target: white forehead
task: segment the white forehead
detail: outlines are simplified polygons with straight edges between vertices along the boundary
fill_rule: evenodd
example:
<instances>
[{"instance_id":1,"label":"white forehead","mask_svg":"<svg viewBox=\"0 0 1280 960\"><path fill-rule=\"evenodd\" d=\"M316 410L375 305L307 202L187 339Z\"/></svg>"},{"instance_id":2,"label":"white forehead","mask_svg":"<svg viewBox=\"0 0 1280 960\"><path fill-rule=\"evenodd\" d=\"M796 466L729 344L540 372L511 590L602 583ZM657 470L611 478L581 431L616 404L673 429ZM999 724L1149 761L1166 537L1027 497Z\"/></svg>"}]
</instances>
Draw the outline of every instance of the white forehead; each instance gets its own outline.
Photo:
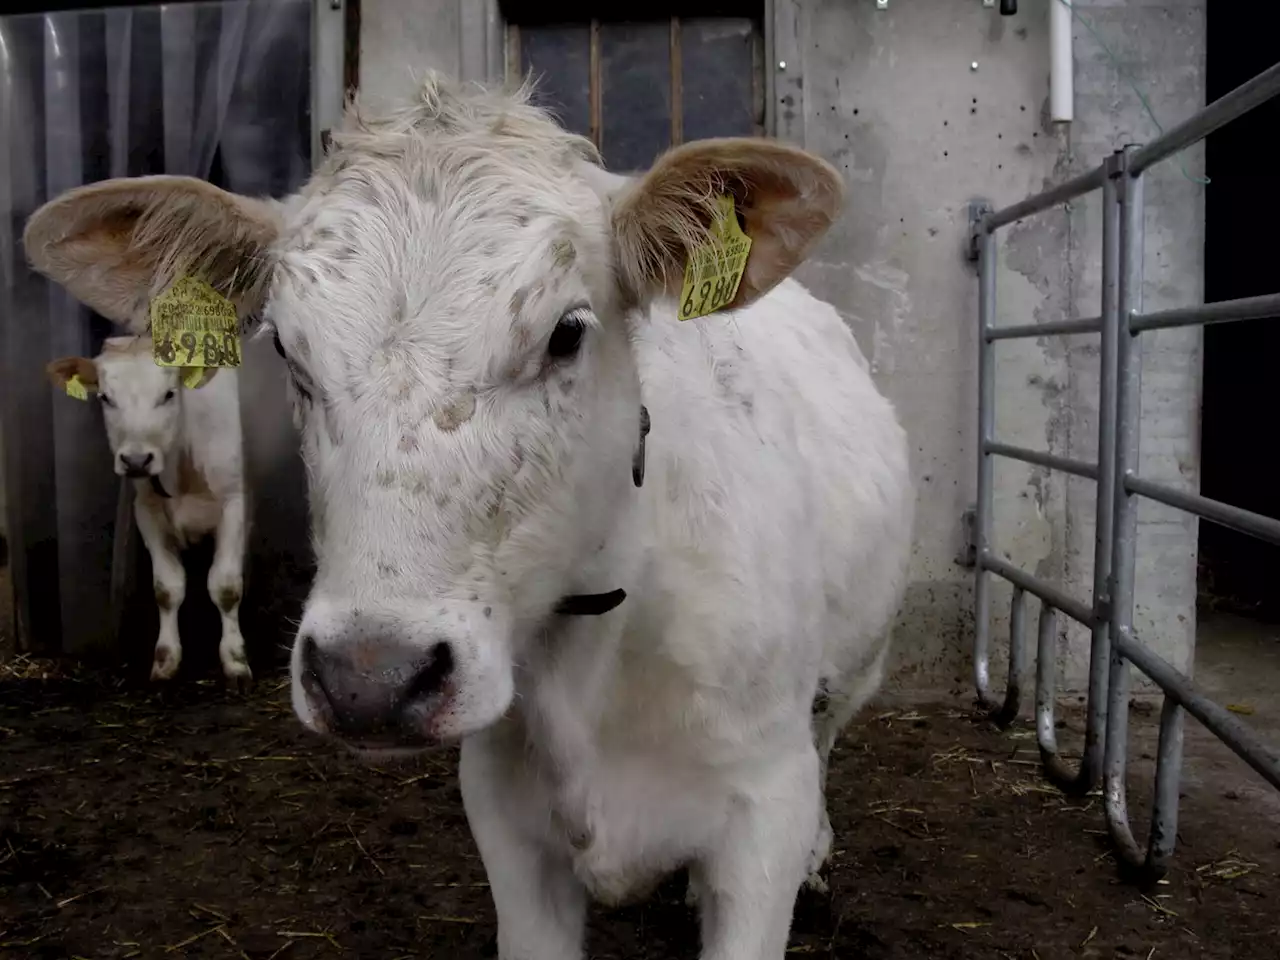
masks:
<instances>
[{"instance_id":1,"label":"white forehead","mask_svg":"<svg viewBox=\"0 0 1280 960\"><path fill-rule=\"evenodd\" d=\"M600 195L580 172L591 147L519 98L496 94L450 99L430 84L420 103L379 120L350 117L345 130L335 135L333 153L305 190L288 205L269 309L288 347L304 342L308 362L341 353L347 362L371 355L391 337L410 352L456 358L470 350L477 362L523 332L554 322L566 307L608 296L612 286L607 211Z\"/></svg>"},{"instance_id":2,"label":"white forehead","mask_svg":"<svg viewBox=\"0 0 1280 960\"><path fill-rule=\"evenodd\" d=\"M171 369L158 366L154 361L152 341L145 337L113 337L104 341L103 348L95 361L100 381L118 393L125 391L132 393L150 393L161 388L166 388L177 380L177 372Z\"/></svg>"}]
</instances>

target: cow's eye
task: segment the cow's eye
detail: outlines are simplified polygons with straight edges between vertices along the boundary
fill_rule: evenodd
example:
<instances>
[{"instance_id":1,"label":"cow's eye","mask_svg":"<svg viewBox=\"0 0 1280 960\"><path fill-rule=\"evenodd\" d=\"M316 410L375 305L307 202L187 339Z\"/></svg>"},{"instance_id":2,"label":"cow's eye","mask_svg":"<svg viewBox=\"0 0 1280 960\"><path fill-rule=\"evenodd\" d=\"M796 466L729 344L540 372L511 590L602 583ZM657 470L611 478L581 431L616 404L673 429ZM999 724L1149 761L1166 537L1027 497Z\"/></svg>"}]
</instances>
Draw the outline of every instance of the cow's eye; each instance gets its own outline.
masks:
<instances>
[{"instance_id":1,"label":"cow's eye","mask_svg":"<svg viewBox=\"0 0 1280 960\"><path fill-rule=\"evenodd\" d=\"M108 407L113 407L114 403L108 395L104 393L100 393L100 399L103 404Z\"/></svg>"},{"instance_id":2,"label":"cow's eye","mask_svg":"<svg viewBox=\"0 0 1280 960\"><path fill-rule=\"evenodd\" d=\"M162 403L167 403L171 401L175 398L176 394L174 390L171 389L167 391L162 399Z\"/></svg>"},{"instance_id":3,"label":"cow's eye","mask_svg":"<svg viewBox=\"0 0 1280 960\"><path fill-rule=\"evenodd\" d=\"M565 314L558 322L551 336L548 346L548 354L554 358L565 358L573 356L579 349L587 324L588 311L584 308L577 308Z\"/></svg>"}]
</instances>

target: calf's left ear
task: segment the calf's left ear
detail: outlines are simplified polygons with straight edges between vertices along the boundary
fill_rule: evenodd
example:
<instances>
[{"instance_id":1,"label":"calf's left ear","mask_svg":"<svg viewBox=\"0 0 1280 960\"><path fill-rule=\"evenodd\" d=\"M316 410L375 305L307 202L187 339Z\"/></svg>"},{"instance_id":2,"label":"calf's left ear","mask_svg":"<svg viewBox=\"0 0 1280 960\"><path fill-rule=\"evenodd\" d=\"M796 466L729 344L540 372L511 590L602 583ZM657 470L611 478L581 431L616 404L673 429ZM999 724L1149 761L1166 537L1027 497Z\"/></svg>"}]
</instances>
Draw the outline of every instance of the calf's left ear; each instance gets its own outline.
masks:
<instances>
[{"instance_id":1,"label":"calf's left ear","mask_svg":"<svg viewBox=\"0 0 1280 960\"><path fill-rule=\"evenodd\" d=\"M52 361L46 365L46 373L51 383L60 390L68 392L68 384L75 380L87 391L97 390L98 380L96 367L92 360L81 357L67 357Z\"/></svg>"},{"instance_id":2,"label":"calf's left ear","mask_svg":"<svg viewBox=\"0 0 1280 960\"><path fill-rule=\"evenodd\" d=\"M235 305L241 318L260 307L270 276L270 247L279 232L278 204L273 201L240 196L190 177L153 176L113 179L69 190L39 208L27 221L23 238L26 254L34 269L67 289L72 295L104 316L139 334L148 330L150 301L184 273L200 277Z\"/></svg>"},{"instance_id":3,"label":"calf's left ear","mask_svg":"<svg viewBox=\"0 0 1280 960\"><path fill-rule=\"evenodd\" d=\"M843 179L829 163L805 151L766 139L724 138L691 142L666 152L644 176L620 188L615 196L612 216L618 251L620 275L630 295L642 301L662 293L677 295L681 290L685 267L693 250L707 242L719 197L731 196L742 228L752 243L738 292L726 309L740 308L758 299L793 272L838 217L843 201Z\"/></svg>"}]
</instances>

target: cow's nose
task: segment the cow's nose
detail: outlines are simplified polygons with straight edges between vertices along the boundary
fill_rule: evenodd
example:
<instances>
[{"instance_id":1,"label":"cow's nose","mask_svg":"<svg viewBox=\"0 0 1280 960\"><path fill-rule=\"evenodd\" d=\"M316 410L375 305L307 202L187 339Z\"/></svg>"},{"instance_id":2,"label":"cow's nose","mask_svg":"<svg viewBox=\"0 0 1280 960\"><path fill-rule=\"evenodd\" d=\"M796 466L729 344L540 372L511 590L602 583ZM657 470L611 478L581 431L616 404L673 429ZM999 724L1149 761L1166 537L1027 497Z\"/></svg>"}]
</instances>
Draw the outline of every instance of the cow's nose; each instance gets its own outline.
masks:
<instances>
[{"instance_id":1,"label":"cow's nose","mask_svg":"<svg viewBox=\"0 0 1280 960\"><path fill-rule=\"evenodd\" d=\"M131 477L147 476L154 459L154 454L149 452L142 454L121 454L120 459L127 475Z\"/></svg>"},{"instance_id":2,"label":"cow's nose","mask_svg":"<svg viewBox=\"0 0 1280 960\"><path fill-rule=\"evenodd\" d=\"M427 738L422 726L439 703L439 698L454 668L451 646L442 641L429 648L411 647L393 640L362 639L357 649L322 649L310 636L302 638L302 683L313 706L328 718L331 732L345 738L366 741L418 742Z\"/></svg>"}]
</instances>

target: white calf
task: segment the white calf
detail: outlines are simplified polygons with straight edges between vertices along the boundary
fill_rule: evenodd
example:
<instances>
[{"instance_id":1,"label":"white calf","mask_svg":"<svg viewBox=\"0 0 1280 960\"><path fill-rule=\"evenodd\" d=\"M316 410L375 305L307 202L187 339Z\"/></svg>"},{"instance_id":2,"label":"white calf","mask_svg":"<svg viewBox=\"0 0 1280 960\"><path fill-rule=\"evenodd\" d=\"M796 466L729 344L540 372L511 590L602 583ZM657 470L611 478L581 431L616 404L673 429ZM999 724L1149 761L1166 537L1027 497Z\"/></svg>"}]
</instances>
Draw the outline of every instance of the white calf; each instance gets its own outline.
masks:
<instances>
[{"instance_id":1,"label":"white calf","mask_svg":"<svg viewBox=\"0 0 1280 960\"><path fill-rule=\"evenodd\" d=\"M705 960L782 960L797 890L825 858L830 842L821 783L836 733L879 684L907 566L914 500L905 435L838 313L788 277L838 215L843 183L825 161L769 140L723 139L681 145L635 180L604 173L589 142L564 131L523 96L464 90L430 77L413 103L380 118L351 113L310 184L279 207L179 177L112 181L63 195L32 217L25 238L34 264L106 315L142 328L146 303L182 272L198 272L249 315L260 309L288 365L309 479L317 574L293 650L293 705L303 723L373 758L418 751L443 738L462 738L461 780L467 814L490 878L502 960L581 958L587 895L618 903L686 864L698 882ZM677 322L685 262L704 243L720 197L730 197L752 246L728 313Z\"/></svg>"},{"instance_id":2,"label":"white calf","mask_svg":"<svg viewBox=\"0 0 1280 960\"><path fill-rule=\"evenodd\" d=\"M171 679L178 671L182 654L177 614L185 596L186 577L181 554L185 547L208 534L215 535L215 554L206 585L222 616L222 633L219 654L227 681L240 688L251 680L238 619L246 532L246 505L237 372L232 369L213 371L194 389L183 389L177 369L158 367L152 357L152 340L144 335L109 338L98 358L69 357L51 362L46 369L52 381L63 391L73 378L100 399L116 474L135 480L135 518L152 563L155 599L159 610L159 630L151 672L152 680Z\"/></svg>"}]
</instances>

